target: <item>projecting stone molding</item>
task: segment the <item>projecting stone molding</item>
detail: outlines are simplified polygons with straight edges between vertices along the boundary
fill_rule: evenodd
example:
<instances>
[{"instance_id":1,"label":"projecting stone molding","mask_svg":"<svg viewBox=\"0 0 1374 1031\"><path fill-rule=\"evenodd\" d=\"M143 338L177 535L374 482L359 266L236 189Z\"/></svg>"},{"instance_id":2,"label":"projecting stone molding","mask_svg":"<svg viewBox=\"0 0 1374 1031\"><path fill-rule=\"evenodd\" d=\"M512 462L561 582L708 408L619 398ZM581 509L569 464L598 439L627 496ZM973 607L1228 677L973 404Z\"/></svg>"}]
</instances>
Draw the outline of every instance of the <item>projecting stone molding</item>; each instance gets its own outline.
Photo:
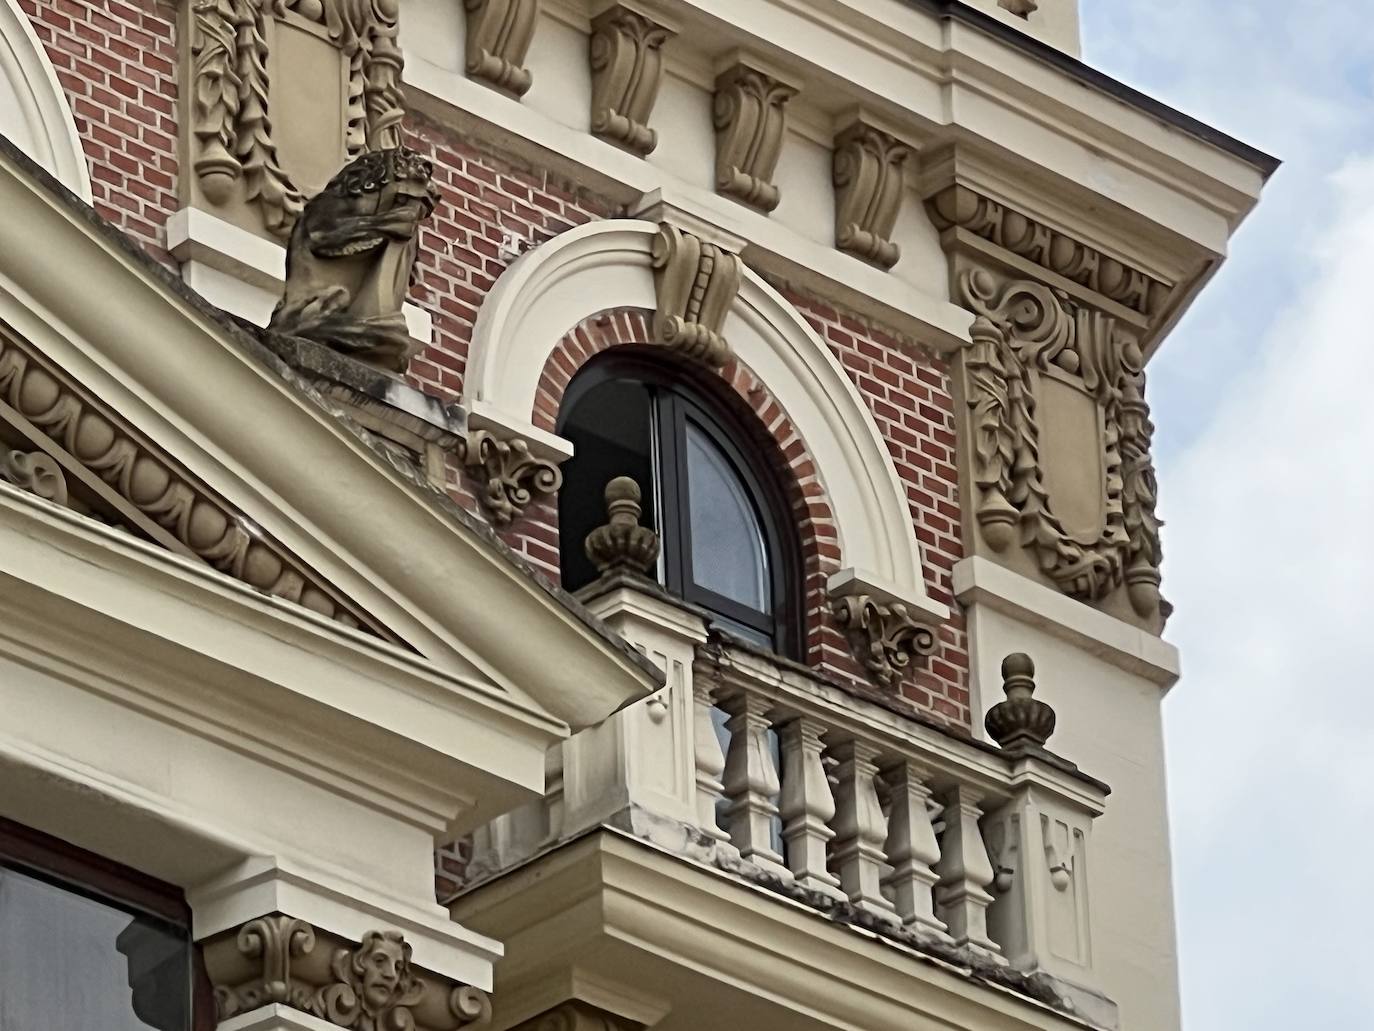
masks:
<instances>
[{"instance_id":1,"label":"projecting stone molding","mask_svg":"<svg viewBox=\"0 0 1374 1031\"><path fill-rule=\"evenodd\" d=\"M591 131L644 157L657 147L657 132L648 125L663 77L662 48L673 35L672 30L626 4L616 4L594 19L590 45L590 63L592 74Z\"/></svg>"}]
</instances>

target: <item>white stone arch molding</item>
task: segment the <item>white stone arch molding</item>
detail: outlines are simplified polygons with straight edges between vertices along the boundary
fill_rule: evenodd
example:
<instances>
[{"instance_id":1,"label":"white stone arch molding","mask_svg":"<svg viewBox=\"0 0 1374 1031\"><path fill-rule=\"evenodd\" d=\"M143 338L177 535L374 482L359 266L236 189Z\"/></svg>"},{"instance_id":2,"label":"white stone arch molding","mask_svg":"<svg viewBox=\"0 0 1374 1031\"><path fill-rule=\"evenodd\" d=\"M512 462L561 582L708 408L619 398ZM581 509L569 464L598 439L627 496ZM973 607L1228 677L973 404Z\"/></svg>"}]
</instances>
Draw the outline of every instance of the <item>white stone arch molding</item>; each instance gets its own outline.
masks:
<instances>
[{"instance_id":1,"label":"white stone arch molding","mask_svg":"<svg viewBox=\"0 0 1374 1031\"><path fill-rule=\"evenodd\" d=\"M871 413L843 368L798 312L756 274L746 268L744 281L723 329L734 353L769 389L807 445L834 512L843 566L828 585L833 595L867 594L882 602L902 601L921 622L937 623L949 618L948 609L927 595L920 548L903 487ZM564 336L584 319L601 311L623 307L656 308L650 250L659 226L644 220L618 219L590 223L564 233L518 258L497 281L478 313L465 376L463 400L473 426L521 436L537 451L560 460L572 454L572 444L532 424L536 392L545 364Z\"/></svg>"},{"instance_id":2,"label":"white stone arch molding","mask_svg":"<svg viewBox=\"0 0 1374 1031\"><path fill-rule=\"evenodd\" d=\"M60 83L42 45L16 0L0 0L0 133L73 192L90 204L93 197L85 157L72 115Z\"/></svg>"}]
</instances>

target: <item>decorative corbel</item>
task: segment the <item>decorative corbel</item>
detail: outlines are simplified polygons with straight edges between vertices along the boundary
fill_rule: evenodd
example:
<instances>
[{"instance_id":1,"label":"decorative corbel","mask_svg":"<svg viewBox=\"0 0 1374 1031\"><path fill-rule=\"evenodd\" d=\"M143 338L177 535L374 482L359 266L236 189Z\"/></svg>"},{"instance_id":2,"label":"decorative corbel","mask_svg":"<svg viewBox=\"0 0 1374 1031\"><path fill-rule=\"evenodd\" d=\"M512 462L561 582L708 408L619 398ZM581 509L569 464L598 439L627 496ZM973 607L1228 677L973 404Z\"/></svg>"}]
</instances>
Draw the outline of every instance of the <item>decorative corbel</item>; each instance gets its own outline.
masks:
<instances>
[{"instance_id":1,"label":"decorative corbel","mask_svg":"<svg viewBox=\"0 0 1374 1031\"><path fill-rule=\"evenodd\" d=\"M17 450L0 450L0 480L65 507L68 502L68 492L65 476L60 466L51 456L41 451L26 452Z\"/></svg>"},{"instance_id":2,"label":"decorative corbel","mask_svg":"<svg viewBox=\"0 0 1374 1031\"><path fill-rule=\"evenodd\" d=\"M642 493L638 484L632 477L620 476L609 481L604 492L608 514L608 523L594 529L585 540L585 552L600 574L604 575L622 571L643 575L653 569L660 552L660 542L657 534L649 528L640 525Z\"/></svg>"},{"instance_id":3,"label":"decorative corbel","mask_svg":"<svg viewBox=\"0 0 1374 1031\"><path fill-rule=\"evenodd\" d=\"M884 269L894 267L901 255L900 247L891 240L904 193L904 167L912 148L890 135L861 120L853 123L836 137L833 161L833 180L836 193L836 247Z\"/></svg>"},{"instance_id":4,"label":"decorative corbel","mask_svg":"<svg viewBox=\"0 0 1374 1031\"><path fill-rule=\"evenodd\" d=\"M713 115L716 132L716 187L719 192L766 212L772 212L780 203L780 191L772 181L780 155L786 126L786 103L799 92L793 87L741 61L720 74L716 80Z\"/></svg>"},{"instance_id":5,"label":"decorative corbel","mask_svg":"<svg viewBox=\"0 0 1374 1031\"><path fill-rule=\"evenodd\" d=\"M722 334L724 321L738 293L742 277L742 263L738 255L665 222L661 226L653 244L652 257L657 303L653 330L658 342L688 357L714 367L723 366L730 357L729 346Z\"/></svg>"},{"instance_id":6,"label":"decorative corbel","mask_svg":"<svg viewBox=\"0 0 1374 1031\"><path fill-rule=\"evenodd\" d=\"M882 603L867 595L850 595L832 599L832 612L838 624L848 635L856 655L872 675L887 687L895 686L916 658L930 656L937 650L938 642L933 628L915 621L905 605L898 602Z\"/></svg>"},{"instance_id":7,"label":"decorative corbel","mask_svg":"<svg viewBox=\"0 0 1374 1031\"><path fill-rule=\"evenodd\" d=\"M590 62L592 74L591 130L595 134L643 156L650 154L657 146L657 133L647 125L657 98L663 76L662 47L675 33L625 4L616 4L593 20L590 42Z\"/></svg>"},{"instance_id":8,"label":"decorative corbel","mask_svg":"<svg viewBox=\"0 0 1374 1031\"><path fill-rule=\"evenodd\" d=\"M405 1028L421 1031L456 1031L491 1018L491 1002L483 991L421 972L412 965L411 948L398 930L369 930L357 945L290 916L277 914L250 921L237 930L206 943L204 953L220 1022L274 1004L292 1008L351 1031L388 1031Z\"/></svg>"},{"instance_id":9,"label":"decorative corbel","mask_svg":"<svg viewBox=\"0 0 1374 1031\"><path fill-rule=\"evenodd\" d=\"M526 509L537 496L551 496L562 486L562 473L557 464L532 454L528 442L517 437L504 441L487 430L471 430L457 450L470 475L485 482L485 490L478 495L498 528L507 526Z\"/></svg>"},{"instance_id":10,"label":"decorative corbel","mask_svg":"<svg viewBox=\"0 0 1374 1031\"><path fill-rule=\"evenodd\" d=\"M466 15L466 71L469 76L519 97L527 93L532 84L532 75L524 65L540 13L539 0L464 0Z\"/></svg>"}]
</instances>

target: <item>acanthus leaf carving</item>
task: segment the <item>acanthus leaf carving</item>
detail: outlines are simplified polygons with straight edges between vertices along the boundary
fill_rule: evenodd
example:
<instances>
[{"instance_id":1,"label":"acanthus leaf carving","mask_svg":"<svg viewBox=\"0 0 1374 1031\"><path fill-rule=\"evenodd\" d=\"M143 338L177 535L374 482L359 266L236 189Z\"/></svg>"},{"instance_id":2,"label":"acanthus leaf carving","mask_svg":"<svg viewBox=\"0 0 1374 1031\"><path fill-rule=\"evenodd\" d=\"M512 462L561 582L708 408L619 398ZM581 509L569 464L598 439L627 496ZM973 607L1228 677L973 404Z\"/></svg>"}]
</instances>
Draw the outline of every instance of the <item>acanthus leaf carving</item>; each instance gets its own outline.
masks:
<instances>
[{"instance_id":1,"label":"acanthus leaf carving","mask_svg":"<svg viewBox=\"0 0 1374 1031\"><path fill-rule=\"evenodd\" d=\"M539 0L464 0L466 15L466 71L469 76L519 97L527 93L533 82L532 74L524 65L539 16Z\"/></svg>"},{"instance_id":2,"label":"acanthus leaf carving","mask_svg":"<svg viewBox=\"0 0 1374 1031\"><path fill-rule=\"evenodd\" d=\"M281 163L273 133L269 74L270 20L292 17L323 25L328 38L338 49L347 68L344 151L351 158L367 150L398 147L405 100L400 86L402 59L398 43L397 4L392 0L196 0L191 9L191 61L192 130L197 152L193 164L205 198L215 205L229 202L235 182L242 179L246 201L259 207L267 231L282 237L288 235L304 204L304 198Z\"/></svg>"},{"instance_id":3,"label":"acanthus leaf carving","mask_svg":"<svg viewBox=\"0 0 1374 1031\"><path fill-rule=\"evenodd\" d=\"M1168 607L1159 597L1160 525L1155 510L1157 489L1150 450L1153 431L1144 399L1144 357L1132 332L1112 316L1076 303L1060 291L1030 280L1004 281L986 270L969 269L958 279L962 303L977 314L963 362L972 441L972 472L977 494L975 517L985 540L994 551L1005 551L1016 540L1035 554L1040 569L1068 594L1096 601L1125 581L1133 608L1143 619L1167 615ZM1045 481L1037 387L1044 377L1059 378L1085 394L1101 409L1101 521L1093 540L1085 541L1069 532L1055 514Z\"/></svg>"},{"instance_id":4,"label":"acanthus leaf carving","mask_svg":"<svg viewBox=\"0 0 1374 1031\"><path fill-rule=\"evenodd\" d=\"M593 87L591 121L592 132L646 157L657 147L657 133L647 125L658 95L663 75L662 48L674 33L625 5L617 5L602 13L594 22L589 45Z\"/></svg>"},{"instance_id":5,"label":"acanthus leaf carving","mask_svg":"<svg viewBox=\"0 0 1374 1031\"><path fill-rule=\"evenodd\" d=\"M691 359L716 367L724 365L730 357L729 345L723 335L724 321L738 293L742 277L742 263L738 255L667 223L662 223L652 249L657 305L653 326L657 341Z\"/></svg>"},{"instance_id":6,"label":"acanthus leaf carving","mask_svg":"<svg viewBox=\"0 0 1374 1031\"><path fill-rule=\"evenodd\" d=\"M479 498L498 527L508 526L539 496L553 496L562 486L562 473L556 463L536 456L531 452L528 442L517 437L504 441L487 430L471 430L457 449L468 473L485 484Z\"/></svg>"},{"instance_id":7,"label":"acanthus leaf carving","mask_svg":"<svg viewBox=\"0 0 1374 1031\"><path fill-rule=\"evenodd\" d=\"M878 129L859 120L836 138L833 162L833 179L836 192L836 244L838 248L885 269L893 267L901 257L900 248L892 239L904 191L904 167L911 148Z\"/></svg>"},{"instance_id":8,"label":"acanthus leaf carving","mask_svg":"<svg viewBox=\"0 0 1374 1031\"><path fill-rule=\"evenodd\" d=\"M905 605L898 602L884 603L868 595L849 595L833 598L832 611L837 623L847 634L857 657L874 677L889 688L895 686L917 658L933 655L939 646L934 629L915 620Z\"/></svg>"},{"instance_id":9,"label":"acanthus leaf carving","mask_svg":"<svg viewBox=\"0 0 1374 1031\"><path fill-rule=\"evenodd\" d=\"M772 181L780 155L785 131L787 102L798 93L796 89L747 64L738 63L717 77L713 108L713 119L716 132L716 186L718 191L767 213L778 207L781 197L778 187Z\"/></svg>"}]
</instances>

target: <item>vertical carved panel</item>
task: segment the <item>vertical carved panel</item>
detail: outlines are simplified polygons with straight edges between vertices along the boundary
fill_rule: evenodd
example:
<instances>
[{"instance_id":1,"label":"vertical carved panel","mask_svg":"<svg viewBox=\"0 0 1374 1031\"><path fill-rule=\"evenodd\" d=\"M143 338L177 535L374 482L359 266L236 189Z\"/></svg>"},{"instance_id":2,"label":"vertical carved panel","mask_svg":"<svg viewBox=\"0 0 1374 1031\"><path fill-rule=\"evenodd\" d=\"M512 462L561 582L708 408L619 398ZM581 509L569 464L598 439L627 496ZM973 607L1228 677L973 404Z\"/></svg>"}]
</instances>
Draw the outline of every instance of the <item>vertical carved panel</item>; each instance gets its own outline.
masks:
<instances>
[{"instance_id":1,"label":"vertical carved panel","mask_svg":"<svg viewBox=\"0 0 1374 1031\"><path fill-rule=\"evenodd\" d=\"M469 76L518 96L523 96L532 86L532 75L524 66L539 15L539 0L464 0L466 15L466 71Z\"/></svg>"},{"instance_id":2,"label":"vertical carved panel","mask_svg":"<svg viewBox=\"0 0 1374 1031\"><path fill-rule=\"evenodd\" d=\"M836 244L839 249L886 269L895 265L900 258L900 248L891 240L904 192L904 169L911 148L883 132L862 122L856 122L836 138L833 162L833 177L836 194Z\"/></svg>"},{"instance_id":3,"label":"vertical carved panel","mask_svg":"<svg viewBox=\"0 0 1374 1031\"><path fill-rule=\"evenodd\" d=\"M718 191L766 212L774 210L780 201L780 192L772 181L781 151L786 125L786 104L798 92L795 88L741 62L723 73L717 78L713 112L717 140L716 183Z\"/></svg>"},{"instance_id":4,"label":"vertical carved panel","mask_svg":"<svg viewBox=\"0 0 1374 1031\"><path fill-rule=\"evenodd\" d=\"M594 20L590 46L590 61L592 73L592 99L591 128L593 133L645 156L657 146L657 133L647 125L657 98L663 75L662 48L674 33L625 5L616 5Z\"/></svg>"}]
</instances>

